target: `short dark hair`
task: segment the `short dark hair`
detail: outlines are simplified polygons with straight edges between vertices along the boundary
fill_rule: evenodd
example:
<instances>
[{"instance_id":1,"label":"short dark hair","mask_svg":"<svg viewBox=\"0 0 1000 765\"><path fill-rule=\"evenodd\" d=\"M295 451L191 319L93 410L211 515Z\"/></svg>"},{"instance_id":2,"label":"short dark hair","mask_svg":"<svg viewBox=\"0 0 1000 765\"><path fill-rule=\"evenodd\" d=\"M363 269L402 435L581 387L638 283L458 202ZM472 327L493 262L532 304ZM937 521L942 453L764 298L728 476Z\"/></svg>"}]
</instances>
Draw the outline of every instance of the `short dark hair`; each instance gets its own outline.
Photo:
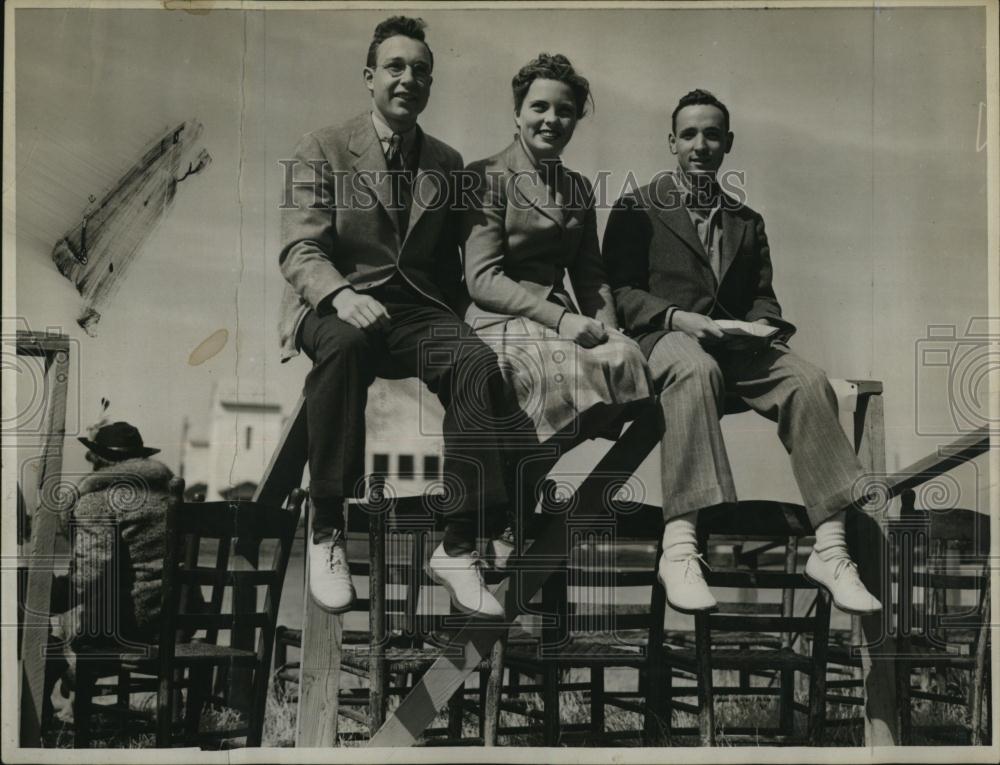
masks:
<instances>
[{"instance_id":1,"label":"short dark hair","mask_svg":"<svg viewBox=\"0 0 1000 765\"><path fill-rule=\"evenodd\" d=\"M564 55L541 53L521 68L512 80L515 111L520 113L523 102L532 82L537 79L546 79L558 81L567 84L572 90L576 104L577 120L585 115L587 101L593 103L588 80L576 72L571 63Z\"/></svg>"},{"instance_id":2,"label":"short dark hair","mask_svg":"<svg viewBox=\"0 0 1000 765\"><path fill-rule=\"evenodd\" d=\"M403 16L393 16L379 23L376 27L367 54L366 66L372 68L376 66L377 60L377 49L382 42L394 36L405 36L421 42L428 49L433 69L433 53L425 39L425 29L427 25L422 19Z\"/></svg>"},{"instance_id":3,"label":"short dark hair","mask_svg":"<svg viewBox=\"0 0 1000 765\"><path fill-rule=\"evenodd\" d=\"M711 92L701 89L696 89L689 92L680 99L672 114L672 130L676 132L676 119L678 114L683 107L694 105L708 105L716 107L723 113L726 131L728 132L730 123L730 117L728 108L717 98Z\"/></svg>"}]
</instances>

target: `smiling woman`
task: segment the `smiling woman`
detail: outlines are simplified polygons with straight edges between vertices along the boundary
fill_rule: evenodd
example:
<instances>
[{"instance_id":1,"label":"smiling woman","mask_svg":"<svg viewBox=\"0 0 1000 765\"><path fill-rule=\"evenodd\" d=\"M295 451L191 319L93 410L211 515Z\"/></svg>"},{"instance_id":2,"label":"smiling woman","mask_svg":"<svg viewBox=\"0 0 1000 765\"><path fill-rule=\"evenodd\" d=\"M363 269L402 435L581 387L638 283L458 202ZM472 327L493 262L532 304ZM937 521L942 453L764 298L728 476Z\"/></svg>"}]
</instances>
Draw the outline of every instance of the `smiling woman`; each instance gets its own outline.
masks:
<instances>
[{"instance_id":1,"label":"smiling woman","mask_svg":"<svg viewBox=\"0 0 1000 765\"><path fill-rule=\"evenodd\" d=\"M572 137L590 97L589 85L565 56L542 54L520 69L512 81L517 132L514 142L499 154L468 166L483 192L477 204L464 213L465 271L471 302L464 319L496 353L506 380L516 394L519 407L530 417L541 441L577 426L577 416L598 404L616 404L649 398L651 387L639 347L618 331L614 303L602 265L591 185L583 176L564 167L558 158ZM567 273L576 301L570 295L563 281Z\"/></svg>"},{"instance_id":2,"label":"smiling woman","mask_svg":"<svg viewBox=\"0 0 1000 765\"><path fill-rule=\"evenodd\" d=\"M591 99L588 80L576 73L567 57L559 55L543 54L522 68L512 80L515 105L515 120L521 141L536 159L556 159L571 139L577 123L586 113L586 102Z\"/></svg>"}]
</instances>

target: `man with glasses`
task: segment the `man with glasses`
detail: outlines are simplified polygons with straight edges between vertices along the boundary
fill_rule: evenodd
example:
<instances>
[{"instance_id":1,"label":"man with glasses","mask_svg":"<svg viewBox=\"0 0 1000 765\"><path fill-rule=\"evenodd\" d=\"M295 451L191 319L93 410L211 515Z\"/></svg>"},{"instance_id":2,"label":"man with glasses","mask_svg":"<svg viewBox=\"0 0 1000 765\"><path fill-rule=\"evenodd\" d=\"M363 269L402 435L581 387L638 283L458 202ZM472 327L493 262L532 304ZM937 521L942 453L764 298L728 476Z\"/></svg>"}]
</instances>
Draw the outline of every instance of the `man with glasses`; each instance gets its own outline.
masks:
<instances>
[{"instance_id":1,"label":"man with glasses","mask_svg":"<svg viewBox=\"0 0 1000 765\"><path fill-rule=\"evenodd\" d=\"M366 388L377 378L419 377L444 403L444 475L450 507L443 540L429 561L430 574L448 589L457 608L470 615L502 618L503 608L484 586L474 542L481 513L503 526L508 498L501 453L494 432L508 427L513 413L498 410L506 399L496 357L457 316L454 309L461 294L460 261L453 211L455 194L453 174L464 166L460 153L421 130L416 121L427 104L432 83L433 57L420 19L395 16L376 26L363 77L372 98L372 108L347 122L308 133L298 144L294 161L282 163L285 170L280 267L286 282L280 329L284 361L303 350L315 364L305 380L312 520L308 550L312 596L328 612L348 611L356 596L347 567L342 500L360 494L364 469Z\"/></svg>"}]
</instances>

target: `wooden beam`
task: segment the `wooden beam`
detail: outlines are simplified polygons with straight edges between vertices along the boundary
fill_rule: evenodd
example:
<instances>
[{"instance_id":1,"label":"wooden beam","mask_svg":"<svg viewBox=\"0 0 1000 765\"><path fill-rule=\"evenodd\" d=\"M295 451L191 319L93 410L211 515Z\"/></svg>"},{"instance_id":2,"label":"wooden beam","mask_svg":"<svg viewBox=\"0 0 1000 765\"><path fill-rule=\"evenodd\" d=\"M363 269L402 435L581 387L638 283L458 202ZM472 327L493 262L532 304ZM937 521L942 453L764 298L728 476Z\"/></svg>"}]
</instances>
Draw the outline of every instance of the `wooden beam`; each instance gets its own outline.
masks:
<instances>
[{"instance_id":1,"label":"wooden beam","mask_svg":"<svg viewBox=\"0 0 1000 765\"><path fill-rule=\"evenodd\" d=\"M60 516L67 511L72 493L56 490L61 474L70 359L67 337L20 332L16 335L18 354L44 355L46 359L45 388L48 393L45 437L39 481L39 503L31 522L31 554L28 563L22 648L22 673L19 742L20 747L40 747L41 724L51 601L52 572L51 563ZM33 350L45 349L37 354Z\"/></svg>"},{"instance_id":2,"label":"wooden beam","mask_svg":"<svg viewBox=\"0 0 1000 765\"><path fill-rule=\"evenodd\" d=\"M253 496L254 501L281 506L293 489L300 487L304 469L308 456L308 438L305 399L300 397L285 425L277 446L265 471L264 475Z\"/></svg>"},{"instance_id":3,"label":"wooden beam","mask_svg":"<svg viewBox=\"0 0 1000 765\"><path fill-rule=\"evenodd\" d=\"M897 496L906 490L912 488L948 471L960 464L987 452L990 447L990 434L988 426L984 426L971 433L962 436L949 444L939 447L936 451L913 463L887 478L886 483L890 496Z\"/></svg>"},{"instance_id":4,"label":"wooden beam","mask_svg":"<svg viewBox=\"0 0 1000 765\"><path fill-rule=\"evenodd\" d=\"M885 526L888 521L888 504L871 512L855 512L849 527L850 543L855 553L861 577L868 588L883 604L882 612L860 618L863 641L861 649L862 673L865 691L865 742L867 746L893 746L899 741L899 711L896 698L895 656L896 640L887 627L892 608L892 590L888 567L888 546ZM860 396L855 414L855 434L861 434L855 445L860 461L867 473L876 477L885 475L884 415L882 395Z\"/></svg>"}]
</instances>

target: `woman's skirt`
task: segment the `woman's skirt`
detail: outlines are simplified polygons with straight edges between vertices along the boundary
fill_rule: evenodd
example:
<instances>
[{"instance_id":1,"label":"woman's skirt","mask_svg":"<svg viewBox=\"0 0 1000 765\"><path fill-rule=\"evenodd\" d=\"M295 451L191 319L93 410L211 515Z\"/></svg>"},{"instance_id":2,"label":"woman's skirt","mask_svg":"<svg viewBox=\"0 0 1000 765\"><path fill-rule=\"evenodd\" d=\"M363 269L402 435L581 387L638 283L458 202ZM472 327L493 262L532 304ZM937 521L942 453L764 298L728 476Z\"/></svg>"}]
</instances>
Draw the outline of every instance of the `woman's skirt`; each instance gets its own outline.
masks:
<instances>
[{"instance_id":1,"label":"woman's skirt","mask_svg":"<svg viewBox=\"0 0 1000 765\"><path fill-rule=\"evenodd\" d=\"M534 424L541 442L574 423L578 416L599 403L615 405L651 398L653 388L644 356L637 343L619 332L610 330L608 341L592 348L585 348L533 321L521 316L478 330L477 335L496 352L505 379L516 397L518 405Z\"/></svg>"}]
</instances>

